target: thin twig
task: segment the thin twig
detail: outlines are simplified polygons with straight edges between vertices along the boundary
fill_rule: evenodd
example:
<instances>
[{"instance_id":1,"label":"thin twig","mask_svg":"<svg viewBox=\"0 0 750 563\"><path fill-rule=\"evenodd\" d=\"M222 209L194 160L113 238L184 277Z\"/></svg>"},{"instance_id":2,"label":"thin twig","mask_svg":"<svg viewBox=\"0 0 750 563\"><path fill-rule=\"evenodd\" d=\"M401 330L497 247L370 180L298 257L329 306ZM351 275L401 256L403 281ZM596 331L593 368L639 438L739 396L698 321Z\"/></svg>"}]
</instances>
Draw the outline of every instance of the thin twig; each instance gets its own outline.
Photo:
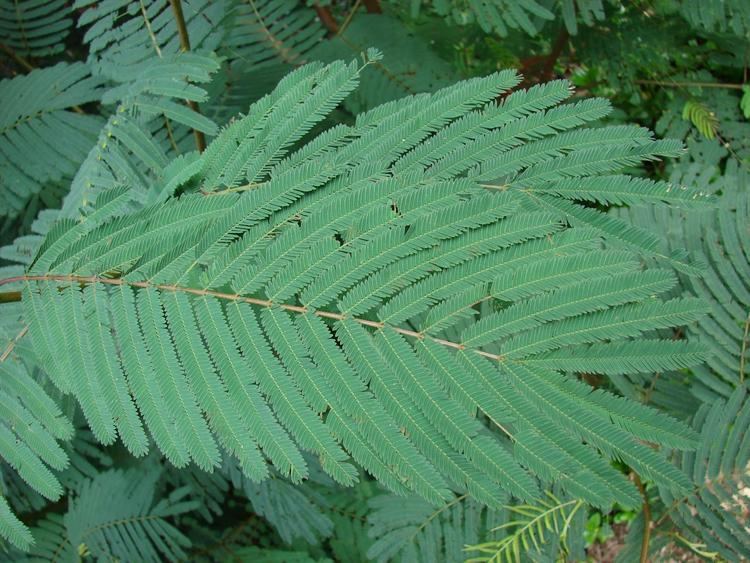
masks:
<instances>
[{"instance_id":1,"label":"thin twig","mask_svg":"<svg viewBox=\"0 0 750 563\"><path fill-rule=\"evenodd\" d=\"M265 184L267 182L250 182L250 183L242 185L215 191L206 190L202 190L201 193L205 196L218 196L230 193L242 192L250 190L255 189Z\"/></svg>"},{"instance_id":2,"label":"thin twig","mask_svg":"<svg viewBox=\"0 0 750 563\"><path fill-rule=\"evenodd\" d=\"M182 9L181 0L170 0L171 5L173 10L180 40L181 50L188 53L191 49L188 31L185 22ZM196 129L193 129L196 145L199 152L203 152L206 147L206 143L204 133ZM186 100L188 107L200 115L200 110L198 104L192 100Z\"/></svg>"},{"instance_id":3,"label":"thin twig","mask_svg":"<svg viewBox=\"0 0 750 563\"><path fill-rule=\"evenodd\" d=\"M107 285L124 286L157 289L161 291L180 292L200 296L208 296L224 300L245 303L267 308L277 307L290 312L301 314L313 314L319 317L334 320L352 320L362 325L377 329L390 328L399 334L421 340L428 338L432 341L447 347L459 350L469 350L479 355L497 361L505 361L505 356L467 347L463 344L425 335L424 333L392 326L385 323L323 310L315 310L308 307L274 302L270 300L266 300L210 290L165 284L155 284L148 281L128 281L121 278L106 278L95 276L51 275L22 275L4 279L0 279L0 286L13 283L34 281L63 282L85 285L98 283Z\"/></svg>"},{"instance_id":4,"label":"thin twig","mask_svg":"<svg viewBox=\"0 0 750 563\"><path fill-rule=\"evenodd\" d=\"M711 88L734 89L742 90L744 84L728 83L721 83L699 82L687 81L683 82L671 81L649 80L635 80L634 83L642 85L653 85L665 87L700 87Z\"/></svg>"},{"instance_id":5,"label":"thin twig","mask_svg":"<svg viewBox=\"0 0 750 563\"><path fill-rule=\"evenodd\" d=\"M143 0L140 0L140 5L142 16L153 46L156 53L159 58L162 58L162 52L157 39L153 31ZM165 115L163 116L168 137L172 147L177 154L181 154L174 137L169 118Z\"/></svg>"},{"instance_id":6,"label":"thin twig","mask_svg":"<svg viewBox=\"0 0 750 563\"><path fill-rule=\"evenodd\" d=\"M748 340L750 328L750 313L748 313L748 317L745 323L744 327L744 331L742 345L741 349L740 358L739 374L740 384L744 384L745 366L745 356L747 352L748 344L749 344Z\"/></svg>"},{"instance_id":7,"label":"thin twig","mask_svg":"<svg viewBox=\"0 0 750 563\"><path fill-rule=\"evenodd\" d=\"M338 34L339 28L338 24L333 15L328 7L321 6L316 3L314 8L321 22L331 34Z\"/></svg>"},{"instance_id":8,"label":"thin twig","mask_svg":"<svg viewBox=\"0 0 750 563\"><path fill-rule=\"evenodd\" d=\"M265 23L264 19L253 0L248 0L249 3L253 11L258 23L270 44L272 49L276 51L280 58L286 63L293 65L298 57L292 50L286 47L284 41L275 36Z\"/></svg>"},{"instance_id":9,"label":"thin twig","mask_svg":"<svg viewBox=\"0 0 750 563\"><path fill-rule=\"evenodd\" d=\"M179 155L180 151L173 134L172 128L168 117L164 114L164 120L167 133L170 143L174 151Z\"/></svg>"},{"instance_id":10,"label":"thin twig","mask_svg":"<svg viewBox=\"0 0 750 563\"><path fill-rule=\"evenodd\" d=\"M162 58L162 53L159 45L155 35L152 28L150 21L146 12L146 9L143 0L140 0L140 7L141 11L147 31L149 35L153 46L159 58Z\"/></svg>"},{"instance_id":11,"label":"thin twig","mask_svg":"<svg viewBox=\"0 0 750 563\"><path fill-rule=\"evenodd\" d=\"M31 63L8 46L4 44L0 44L0 48L4 51L15 61L22 66L28 71L32 71L35 67Z\"/></svg>"},{"instance_id":12,"label":"thin twig","mask_svg":"<svg viewBox=\"0 0 750 563\"><path fill-rule=\"evenodd\" d=\"M359 8L361 4L362 0L356 0L355 4L349 12L347 16L337 33L339 35L343 33L351 22L354 16Z\"/></svg>"},{"instance_id":13,"label":"thin twig","mask_svg":"<svg viewBox=\"0 0 750 563\"><path fill-rule=\"evenodd\" d=\"M210 546L204 548L196 549L192 554L196 556L200 555L209 556L220 549L221 549L231 555L233 552L231 547L231 542L245 530L249 526L257 521L258 517L255 513L251 513L248 517L243 520L226 535Z\"/></svg>"},{"instance_id":14,"label":"thin twig","mask_svg":"<svg viewBox=\"0 0 750 563\"><path fill-rule=\"evenodd\" d=\"M648 563L648 557L651 529L652 518L650 505L645 487L637 473L633 472L632 477L643 499L643 512L644 528L639 559L640 563Z\"/></svg>"},{"instance_id":15,"label":"thin twig","mask_svg":"<svg viewBox=\"0 0 750 563\"><path fill-rule=\"evenodd\" d=\"M409 540L407 540L407 543L417 536L429 523L441 514L453 506L469 498L469 494L464 494L454 498L453 500L448 503L441 506L437 509L427 518L421 524L414 532Z\"/></svg>"},{"instance_id":16,"label":"thin twig","mask_svg":"<svg viewBox=\"0 0 750 563\"><path fill-rule=\"evenodd\" d=\"M661 375L661 372L656 372L655 376L654 376L646 390L644 394L643 403L647 405L650 401L653 393L655 389L657 383Z\"/></svg>"},{"instance_id":17,"label":"thin twig","mask_svg":"<svg viewBox=\"0 0 750 563\"><path fill-rule=\"evenodd\" d=\"M556 39L551 52L545 61L542 71L542 81L548 81L552 79L554 72L554 68L556 63L563 51L569 39L569 35L567 28L563 27Z\"/></svg>"},{"instance_id":18,"label":"thin twig","mask_svg":"<svg viewBox=\"0 0 750 563\"><path fill-rule=\"evenodd\" d=\"M374 14L378 14L382 13L382 8L380 4L380 0L364 0L365 7L368 13Z\"/></svg>"},{"instance_id":19,"label":"thin twig","mask_svg":"<svg viewBox=\"0 0 750 563\"><path fill-rule=\"evenodd\" d=\"M22 329L19 333L8 345L3 353L0 357L0 363L4 362L9 356L11 354L17 343L22 338L23 338L28 331L28 325Z\"/></svg>"}]
</instances>

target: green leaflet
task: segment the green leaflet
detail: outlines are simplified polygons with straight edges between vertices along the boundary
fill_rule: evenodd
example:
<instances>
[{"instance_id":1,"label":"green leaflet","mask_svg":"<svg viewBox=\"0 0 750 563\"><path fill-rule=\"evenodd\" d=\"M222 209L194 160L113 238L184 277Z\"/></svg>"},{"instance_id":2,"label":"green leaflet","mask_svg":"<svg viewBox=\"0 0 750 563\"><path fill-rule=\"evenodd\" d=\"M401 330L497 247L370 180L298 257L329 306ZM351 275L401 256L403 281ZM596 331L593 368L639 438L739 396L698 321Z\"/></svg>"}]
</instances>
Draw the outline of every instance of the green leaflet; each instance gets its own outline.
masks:
<instances>
[{"instance_id":1,"label":"green leaflet","mask_svg":"<svg viewBox=\"0 0 750 563\"><path fill-rule=\"evenodd\" d=\"M12 511L5 497L0 497L0 533L14 545L24 550L28 550L33 541L33 536L26 526L20 521Z\"/></svg>"}]
</instances>

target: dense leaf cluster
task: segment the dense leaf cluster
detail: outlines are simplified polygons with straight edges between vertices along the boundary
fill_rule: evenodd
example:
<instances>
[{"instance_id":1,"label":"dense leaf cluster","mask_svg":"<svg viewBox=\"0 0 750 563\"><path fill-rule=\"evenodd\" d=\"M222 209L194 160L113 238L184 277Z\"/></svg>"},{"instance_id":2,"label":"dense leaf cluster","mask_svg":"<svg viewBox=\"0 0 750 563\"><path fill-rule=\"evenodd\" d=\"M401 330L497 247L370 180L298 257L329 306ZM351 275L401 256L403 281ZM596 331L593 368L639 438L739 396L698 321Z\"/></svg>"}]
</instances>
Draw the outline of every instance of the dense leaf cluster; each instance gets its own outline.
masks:
<instances>
[{"instance_id":1,"label":"dense leaf cluster","mask_svg":"<svg viewBox=\"0 0 750 563\"><path fill-rule=\"evenodd\" d=\"M746 530L750 408L745 380L750 358L750 204L747 193L750 14L745 1L451 0L305 2L293 0L1 1L2 79L0 88L0 365L0 549L12 560L460 561L549 561L585 559L583 528L589 515L632 514L620 561L669 558L677 549L728 561L750 556L750 535ZM666 39L662 26L683 20Z\"/></svg>"}]
</instances>

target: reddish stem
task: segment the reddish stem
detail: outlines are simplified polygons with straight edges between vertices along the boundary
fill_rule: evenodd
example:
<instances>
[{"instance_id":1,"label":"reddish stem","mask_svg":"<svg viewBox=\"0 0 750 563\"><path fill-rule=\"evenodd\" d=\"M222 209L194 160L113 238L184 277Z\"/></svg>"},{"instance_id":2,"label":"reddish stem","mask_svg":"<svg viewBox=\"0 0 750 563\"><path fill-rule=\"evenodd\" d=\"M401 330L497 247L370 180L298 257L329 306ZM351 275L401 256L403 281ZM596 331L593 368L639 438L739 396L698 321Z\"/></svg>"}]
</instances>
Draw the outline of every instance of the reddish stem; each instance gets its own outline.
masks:
<instances>
[{"instance_id":1,"label":"reddish stem","mask_svg":"<svg viewBox=\"0 0 750 563\"><path fill-rule=\"evenodd\" d=\"M339 26L333 15L328 7L323 7L316 4L314 8L321 22L331 34L337 34L339 30Z\"/></svg>"},{"instance_id":2,"label":"reddish stem","mask_svg":"<svg viewBox=\"0 0 750 563\"><path fill-rule=\"evenodd\" d=\"M382 13L382 8L380 4L380 0L362 0L368 13L378 14Z\"/></svg>"}]
</instances>

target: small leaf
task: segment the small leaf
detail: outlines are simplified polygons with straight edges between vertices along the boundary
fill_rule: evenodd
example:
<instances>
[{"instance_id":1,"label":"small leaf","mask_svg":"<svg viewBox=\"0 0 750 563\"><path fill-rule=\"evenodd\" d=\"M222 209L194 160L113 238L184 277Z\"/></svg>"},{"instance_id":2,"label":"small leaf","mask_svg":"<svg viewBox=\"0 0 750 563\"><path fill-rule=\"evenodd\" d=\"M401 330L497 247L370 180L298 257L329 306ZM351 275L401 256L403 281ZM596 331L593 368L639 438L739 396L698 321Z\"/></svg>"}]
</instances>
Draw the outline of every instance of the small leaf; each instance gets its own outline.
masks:
<instances>
[{"instance_id":1,"label":"small leaf","mask_svg":"<svg viewBox=\"0 0 750 563\"><path fill-rule=\"evenodd\" d=\"M743 114L746 118L750 119L750 86L744 85L742 89L743 93L740 103L740 109L742 110Z\"/></svg>"},{"instance_id":2,"label":"small leaf","mask_svg":"<svg viewBox=\"0 0 750 563\"><path fill-rule=\"evenodd\" d=\"M694 100L688 100L683 107L682 116L683 119L691 122L703 136L709 139L714 139L718 131L718 120L714 112L701 102Z\"/></svg>"}]
</instances>

